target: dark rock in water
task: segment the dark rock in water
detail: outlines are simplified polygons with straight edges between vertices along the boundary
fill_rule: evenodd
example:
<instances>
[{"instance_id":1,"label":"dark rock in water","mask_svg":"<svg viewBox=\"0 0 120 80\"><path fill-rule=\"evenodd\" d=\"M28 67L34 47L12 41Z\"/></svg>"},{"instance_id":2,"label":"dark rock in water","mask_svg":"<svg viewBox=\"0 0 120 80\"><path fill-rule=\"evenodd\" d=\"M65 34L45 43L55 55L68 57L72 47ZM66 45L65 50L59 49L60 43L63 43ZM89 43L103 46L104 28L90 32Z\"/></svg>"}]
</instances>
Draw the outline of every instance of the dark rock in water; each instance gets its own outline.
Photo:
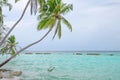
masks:
<instances>
[{"instance_id":1,"label":"dark rock in water","mask_svg":"<svg viewBox=\"0 0 120 80\"><path fill-rule=\"evenodd\" d=\"M34 53L37 54L44 54L42 53Z\"/></svg>"},{"instance_id":2,"label":"dark rock in water","mask_svg":"<svg viewBox=\"0 0 120 80\"><path fill-rule=\"evenodd\" d=\"M32 53L24 53L27 54L34 54Z\"/></svg>"},{"instance_id":3,"label":"dark rock in water","mask_svg":"<svg viewBox=\"0 0 120 80\"><path fill-rule=\"evenodd\" d=\"M13 76L20 76L22 73L22 71L10 71L10 74Z\"/></svg>"},{"instance_id":4,"label":"dark rock in water","mask_svg":"<svg viewBox=\"0 0 120 80\"><path fill-rule=\"evenodd\" d=\"M89 53L86 55L101 55L98 53Z\"/></svg>"},{"instance_id":5,"label":"dark rock in water","mask_svg":"<svg viewBox=\"0 0 120 80\"><path fill-rule=\"evenodd\" d=\"M0 72L12 71L10 70L4 69L0 69Z\"/></svg>"},{"instance_id":6,"label":"dark rock in water","mask_svg":"<svg viewBox=\"0 0 120 80\"><path fill-rule=\"evenodd\" d=\"M0 69L0 80L2 79L3 80L19 80L21 79L17 76L20 76L22 73L22 71L16 71L3 69Z\"/></svg>"},{"instance_id":7,"label":"dark rock in water","mask_svg":"<svg viewBox=\"0 0 120 80\"><path fill-rule=\"evenodd\" d=\"M46 54L52 54L50 53L43 53Z\"/></svg>"},{"instance_id":8,"label":"dark rock in water","mask_svg":"<svg viewBox=\"0 0 120 80\"><path fill-rule=\"evenodd\" d=\"M114 56L114 54L109 54L110 56Z\"/></svg>"},{"instance_id":9,"label":"dark rock in water","mask_svg":"<svg viewBox=\"0 0 120 80\"><path fill-rule=\"evenodd\" d=\"M76 53L76 55L82 55L82 53Z\"/></svg>"},{"instance_id":10,"label":"dark rock in water","mask_svg":"<svg viewBox=\"0 0 120 80\"><path fill-rule=\"evenodd\" d=\"M4 78L0 79L1 80L22 80L18 77L15 77L11 78Z\"/></svg>"},{"instance_id":11,"label":"dark rock in water","mask_svg":"<svg viewBox=\"0 0 120 80\"><path fill-rule=\"evenodd\" d=\"M41 52L43 53L34 53L37 54L52 54L50 53L45 53Z\"/></svg>"}]
</instances>

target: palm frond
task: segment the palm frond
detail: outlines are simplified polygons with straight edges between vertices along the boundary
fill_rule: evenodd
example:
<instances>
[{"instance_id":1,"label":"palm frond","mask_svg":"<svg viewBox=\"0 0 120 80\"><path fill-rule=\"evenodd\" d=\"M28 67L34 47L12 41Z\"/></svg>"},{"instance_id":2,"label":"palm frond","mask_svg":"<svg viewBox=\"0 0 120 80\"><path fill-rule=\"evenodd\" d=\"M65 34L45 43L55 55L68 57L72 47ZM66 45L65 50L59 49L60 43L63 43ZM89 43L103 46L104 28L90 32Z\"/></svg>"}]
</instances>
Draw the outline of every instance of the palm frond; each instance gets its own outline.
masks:
<instances>
[{"instance_id":1,"label":"palm frond","mask_svg":"<svg viewBox=\"0 0 120 80\"><path fill-rule=\"evenodd\" d=\"M38 0L38 2L40 6L40 11L38 12L42 13L46 13L46 12L48 8L48 7L45 0Z\"/></svg>"},{"instance_id":2,"label":"palm frond","mask_svg":"<svg viewBox=\"0 0 120 80\"><path fill-rule=\"evenodd\" d=\"M3 23L3 17L2 12L2 8L0 6L0 27L2 27Z\"/></svg>"},{"instance_id":3,"label":"palm frond","mask_svg":"<svg viewBox=\"0 0 120 80\"><path fill-rule=\"evenodd\" d=\"M37 30L42 30L44 28L48 21L48 19L43 19L45 20L41 20L38 25Z\"/></svg>"},{"instance_id":4,"label":"palm frond","mask_svg":"<svg viewBox=\"0 0 120 80\"><path fill-rule=\"evenodd\" d=\"M61 13L64 14L68 13L69 11L73 10L73 5L71 4L65 5L67 4L62 4L61 7Z\"/></svg>"},{"instance_id":5,"label":"palm frond","mask_svg":"<svg viewBox=\"0 0 120 80\"><path fill-rule=\"evenodd\" d=\"M50 24L49 24L51 29L55 26L56 22L56 18L54 17L52 17Z\"/></svg>"},{"instance_id":6,"label":"palm frond","mask_svg":"<svg viewBox=\"0 0 120 80\"><path fill-rule=\"evenodd\" d=\"M61 19L66 26L67 26L70 31L72 31L72 25L67 21L69 20L67 20L63 17L61 17Z\"/></svg>"},{"instance_id":7,"label":"palm frond","mask_svg":"<svg viewBox=\"0 0 120 80\"><path fill-rule=\"evenodd\" d=\"M16 3L21 0L15 0L15 4Z\"/></svg>"},{"instance_id":8,"label":"palm frond","mask_svg":"<svg viewBox=\"0 0 120 80\"><path fill-rule=\"evenodd\" d=\"M38 0L38 2L41 8L43 8L44 4L45 4L45 0Z\"/></svg>"},{"instance_id":9,"label":"palm frond","mask_svg":"<svg viewBox=\"0 0 120 80\"><path fill-rule=\"evenodd\" d=\"M37 29L40 30L45 29L49 27L50 27L50 28L54 26L53 23L54 25L55 19L56 18L51 17L47 18L47 17L43 19L39 22Z\"/></svg>"},{"instance_id":10,"label":"palm frond","mask_svg":"<svg viewBox=\"0 0 120 80\"><path fill-rule=\"evenodd\" d=\"M8 40L10 43L15 43L15 36L13 35L9 37Z\"/></svg>"},{"instance_id":11,"label":"palm frond","mask_svg":"<svg viewBox=\"0 0 120 80\"><path fill-rule=\"evenodd\" d=\"M58 26L57 26L54 33L53 38L54 39L58 31Z\"/></svg>"},{"instance_id":12,"label":"palm frond","mask_svg":"<svg viewBox=\"0 0 120 80\"><path fill-rule=\"evenodd\" d=\"M61 37L61 32L62 34L61 27L61 21L60 19L57 26L58 28L58 34L59 40Z\"/></svg>"},{"instance_id":13,"label":"palm frond","mask_svg":"<svg viewBox=\"0 0 120 80\"><path fill-rule=\"evenodd\" d=\"M61 19L59 19L57 23L57 26L54 33L53 40L55 37L57 33L60 40L61 36Z\"/></svg>"},{"instance_id":14,"label":"palm frond","mask_svg":"<svg viewBox=\"0 0 120 80\"><path fill-rule=\"evenodd\" d=\"M15 48L13 46L11 49L11 55L14 55L16 52Z\"/></svg>"}]
</instances>

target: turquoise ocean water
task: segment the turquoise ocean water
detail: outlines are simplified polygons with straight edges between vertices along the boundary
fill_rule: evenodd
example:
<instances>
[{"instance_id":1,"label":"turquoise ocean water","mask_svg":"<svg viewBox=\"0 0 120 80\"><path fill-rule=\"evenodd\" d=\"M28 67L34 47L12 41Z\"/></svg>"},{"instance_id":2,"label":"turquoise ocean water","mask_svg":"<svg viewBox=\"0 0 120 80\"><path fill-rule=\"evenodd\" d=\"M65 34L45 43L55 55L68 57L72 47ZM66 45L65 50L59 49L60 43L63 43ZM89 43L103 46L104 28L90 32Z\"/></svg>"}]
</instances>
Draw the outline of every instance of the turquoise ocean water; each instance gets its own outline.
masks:
<instances>
[{"instance_id":1,"label":"turquoise ocean water","mask_svg":"<svg viewBox=\"0 0 120 80\"><path fill-rule=\"evenodd\" d=\"M18 56L9 63L2 68L17 70L20 70L24 73L20 76L22 79L23 80L120 80L120 54L119 56L120 52L98 52L96 53L100 53L103 55L87 55L84 53L89 53L87 52L80 52L84 54L81 55L74 55L77 53L73 52L67 52L69 53L63 52L54 52L51 54L22 54ZM51 68L55 68L51 71L47 71ZM2 61L3 59L1 56L0 58ZM113 55L107 55L109 54L115 54ZM7 57L6 55L4 58L4 59Z\"/></svg>"}]
</instances>

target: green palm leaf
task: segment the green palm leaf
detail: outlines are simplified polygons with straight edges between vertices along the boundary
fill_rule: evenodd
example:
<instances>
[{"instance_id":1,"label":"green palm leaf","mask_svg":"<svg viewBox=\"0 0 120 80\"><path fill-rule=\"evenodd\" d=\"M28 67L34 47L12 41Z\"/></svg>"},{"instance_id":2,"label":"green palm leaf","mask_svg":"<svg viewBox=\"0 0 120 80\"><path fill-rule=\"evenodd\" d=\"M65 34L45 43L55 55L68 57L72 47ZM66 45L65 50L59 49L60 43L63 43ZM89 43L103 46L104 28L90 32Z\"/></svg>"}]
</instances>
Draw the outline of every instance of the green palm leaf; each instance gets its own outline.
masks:
<instances>
[{"instance_id":1,"label":"green palm leaf","mask_svg":"<svg viewBox=\"0 0 120 80\"><path fill-rule=\"evenodd\" d=\"M61 37L61 32L62 34L61 29L61 21L60 19L57 26L58 28L58 34L59 40Z\"/></svg>"},{"instance_id":2,"label":"green palm leaf","mask_svg":"<svg viewBox=\"0 0 120 80\"><path fill-rule=\"evenodd\" d=\"M16 51L12 46L11 51L11 55L14 55Z\"/></svg>"},{"instance_id":3,"label":"green palm leaf","mask_svg":"<svg viewBox=\"0 0 120 80\"><path fill-rule=\"evenodd\" d=\"M54 17L50 17L50 18L47 19L47 18L40 21L37 28L39 30L45 29L50 27L51 29L53 27L55 22L55 18Z\"/></svg>"},{"instance_id":4,"label":"green palm leaf","mask_svg":"<svg viewBox=\"0 0 120 80\"><path fill-rule=\"evenodd\" d=\"M63 17L61 17L61 19L66 26L67 26L70 31L72 31L72 25L67 21L69 20L67 20Z\"/></svg>"},{"instance_id":5,"label":"green palm leaf","mask_svg":"<svg viewBox=\"0 0 120 80\"><path fill-rule=\"evenodd\" d=\"M56 26L55 32L53 38L54 39L57 33L58 35L58 37L61 38L61 20L60 18L57 24L57 28Z\"/></svg>"},{"instance_id":6,"label":"green palm leaf","mask_svg":"<svg viewBox=\"0 0 120 80\"><path fill-rule=\"evenodd\" d=\"M41 20L38 25L37 29L40 30L44 28L48 21L47 19L43 19L45 20Z\"/></svg>"},{"instance_id":7,"label":"green palm leaf","mask_svg":"<svg viewBox=\"0 0 120 80\"><path fill-rule=\"evenodd\" d=\"M69 11L73 10L73 5L71 4L65 5L67 4L62 4L61 7L61 13L64 14L68 13Z\"/></svg>"},{"instance_id":8,"label":"green palm leaf","mask_svg":"<svg viewBox=\"0 0 120 80\"><path fill-rule=\"evenodd\" d=\"M16 3L21 0L15 0L15 4Z\"/></svg>"},{"instance_id":9,"label":"green palm leaf","mask_svg":"<svg viewBox=\"0 0 120 80\"><path fill-rule=\"evenodd\" d=\"M10 43L15 43L15 36L13 35L9 37L8 40Z\"/></svg>"},{"instance_id":10,"label":"green palm leaf","mask_svg":"<svg viewBox=\"0 0 120 80\"><path fill-rule=\"evenodd\" d=\"M0 28L3 24L3 17L2 12L2 8L0 6Z\"/></svg>"}]
</instances>

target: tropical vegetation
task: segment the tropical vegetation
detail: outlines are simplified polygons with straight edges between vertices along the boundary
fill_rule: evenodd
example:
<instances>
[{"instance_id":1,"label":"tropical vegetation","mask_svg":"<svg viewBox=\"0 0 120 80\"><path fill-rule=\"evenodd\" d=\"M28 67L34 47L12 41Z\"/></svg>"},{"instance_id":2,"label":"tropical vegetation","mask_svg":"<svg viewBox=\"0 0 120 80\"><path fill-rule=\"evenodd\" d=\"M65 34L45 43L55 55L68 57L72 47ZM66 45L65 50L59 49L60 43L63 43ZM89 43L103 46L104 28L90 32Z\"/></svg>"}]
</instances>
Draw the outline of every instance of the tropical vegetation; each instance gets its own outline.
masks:
<instances>
[{"instance_id":1,"label":"tropical vegetation","mask_svg":"<svg viewBox=\"0 0 120 80\"><path fill-rule=\"evenodd\" d=\"M7 53L11 54L10 58L6 59L5 61L0 64L0 67L4 66L7 63L12 59L23 51L32 46L40 42L54 29L56 30L54 30L53 39L54 39L56 35L57 34L59 38L61 38L62 28L62 23L64 23L70 31L72 31L72 27L68 20L66 19L65 19L64 15L70 11L74 9L73 8L72 4L67 4L62 2L62 0L28 0L27 4L26 5L20 18L16 22L9 30L9 31L5 32L7 33L3 35L2 31L3 33L5 30L3 26L4 18L2 12L2 7L7 5L9 8L10 10L12 7L8 2L8 0L1 0L0 3L0 24L1 22L0 29L0 34L2 35L0 39L0 54L5 55L3 54ZM26 11L26 10L29 6L30 4L30 11L31 15L33 14L37 15L36 14L38 10L38 20L39 22L37 28L38 30L42 30L44 29L48 30L41 38L28 45L27 45L24 47L18 50L16 48L16 44L17 46L18 42L17 43L15 37L14 35L10 36L10 34L13 30L18 24L22 19ZM15 2L21 1L19 0L15 0Z\"/></svg>"}]
</instances>

